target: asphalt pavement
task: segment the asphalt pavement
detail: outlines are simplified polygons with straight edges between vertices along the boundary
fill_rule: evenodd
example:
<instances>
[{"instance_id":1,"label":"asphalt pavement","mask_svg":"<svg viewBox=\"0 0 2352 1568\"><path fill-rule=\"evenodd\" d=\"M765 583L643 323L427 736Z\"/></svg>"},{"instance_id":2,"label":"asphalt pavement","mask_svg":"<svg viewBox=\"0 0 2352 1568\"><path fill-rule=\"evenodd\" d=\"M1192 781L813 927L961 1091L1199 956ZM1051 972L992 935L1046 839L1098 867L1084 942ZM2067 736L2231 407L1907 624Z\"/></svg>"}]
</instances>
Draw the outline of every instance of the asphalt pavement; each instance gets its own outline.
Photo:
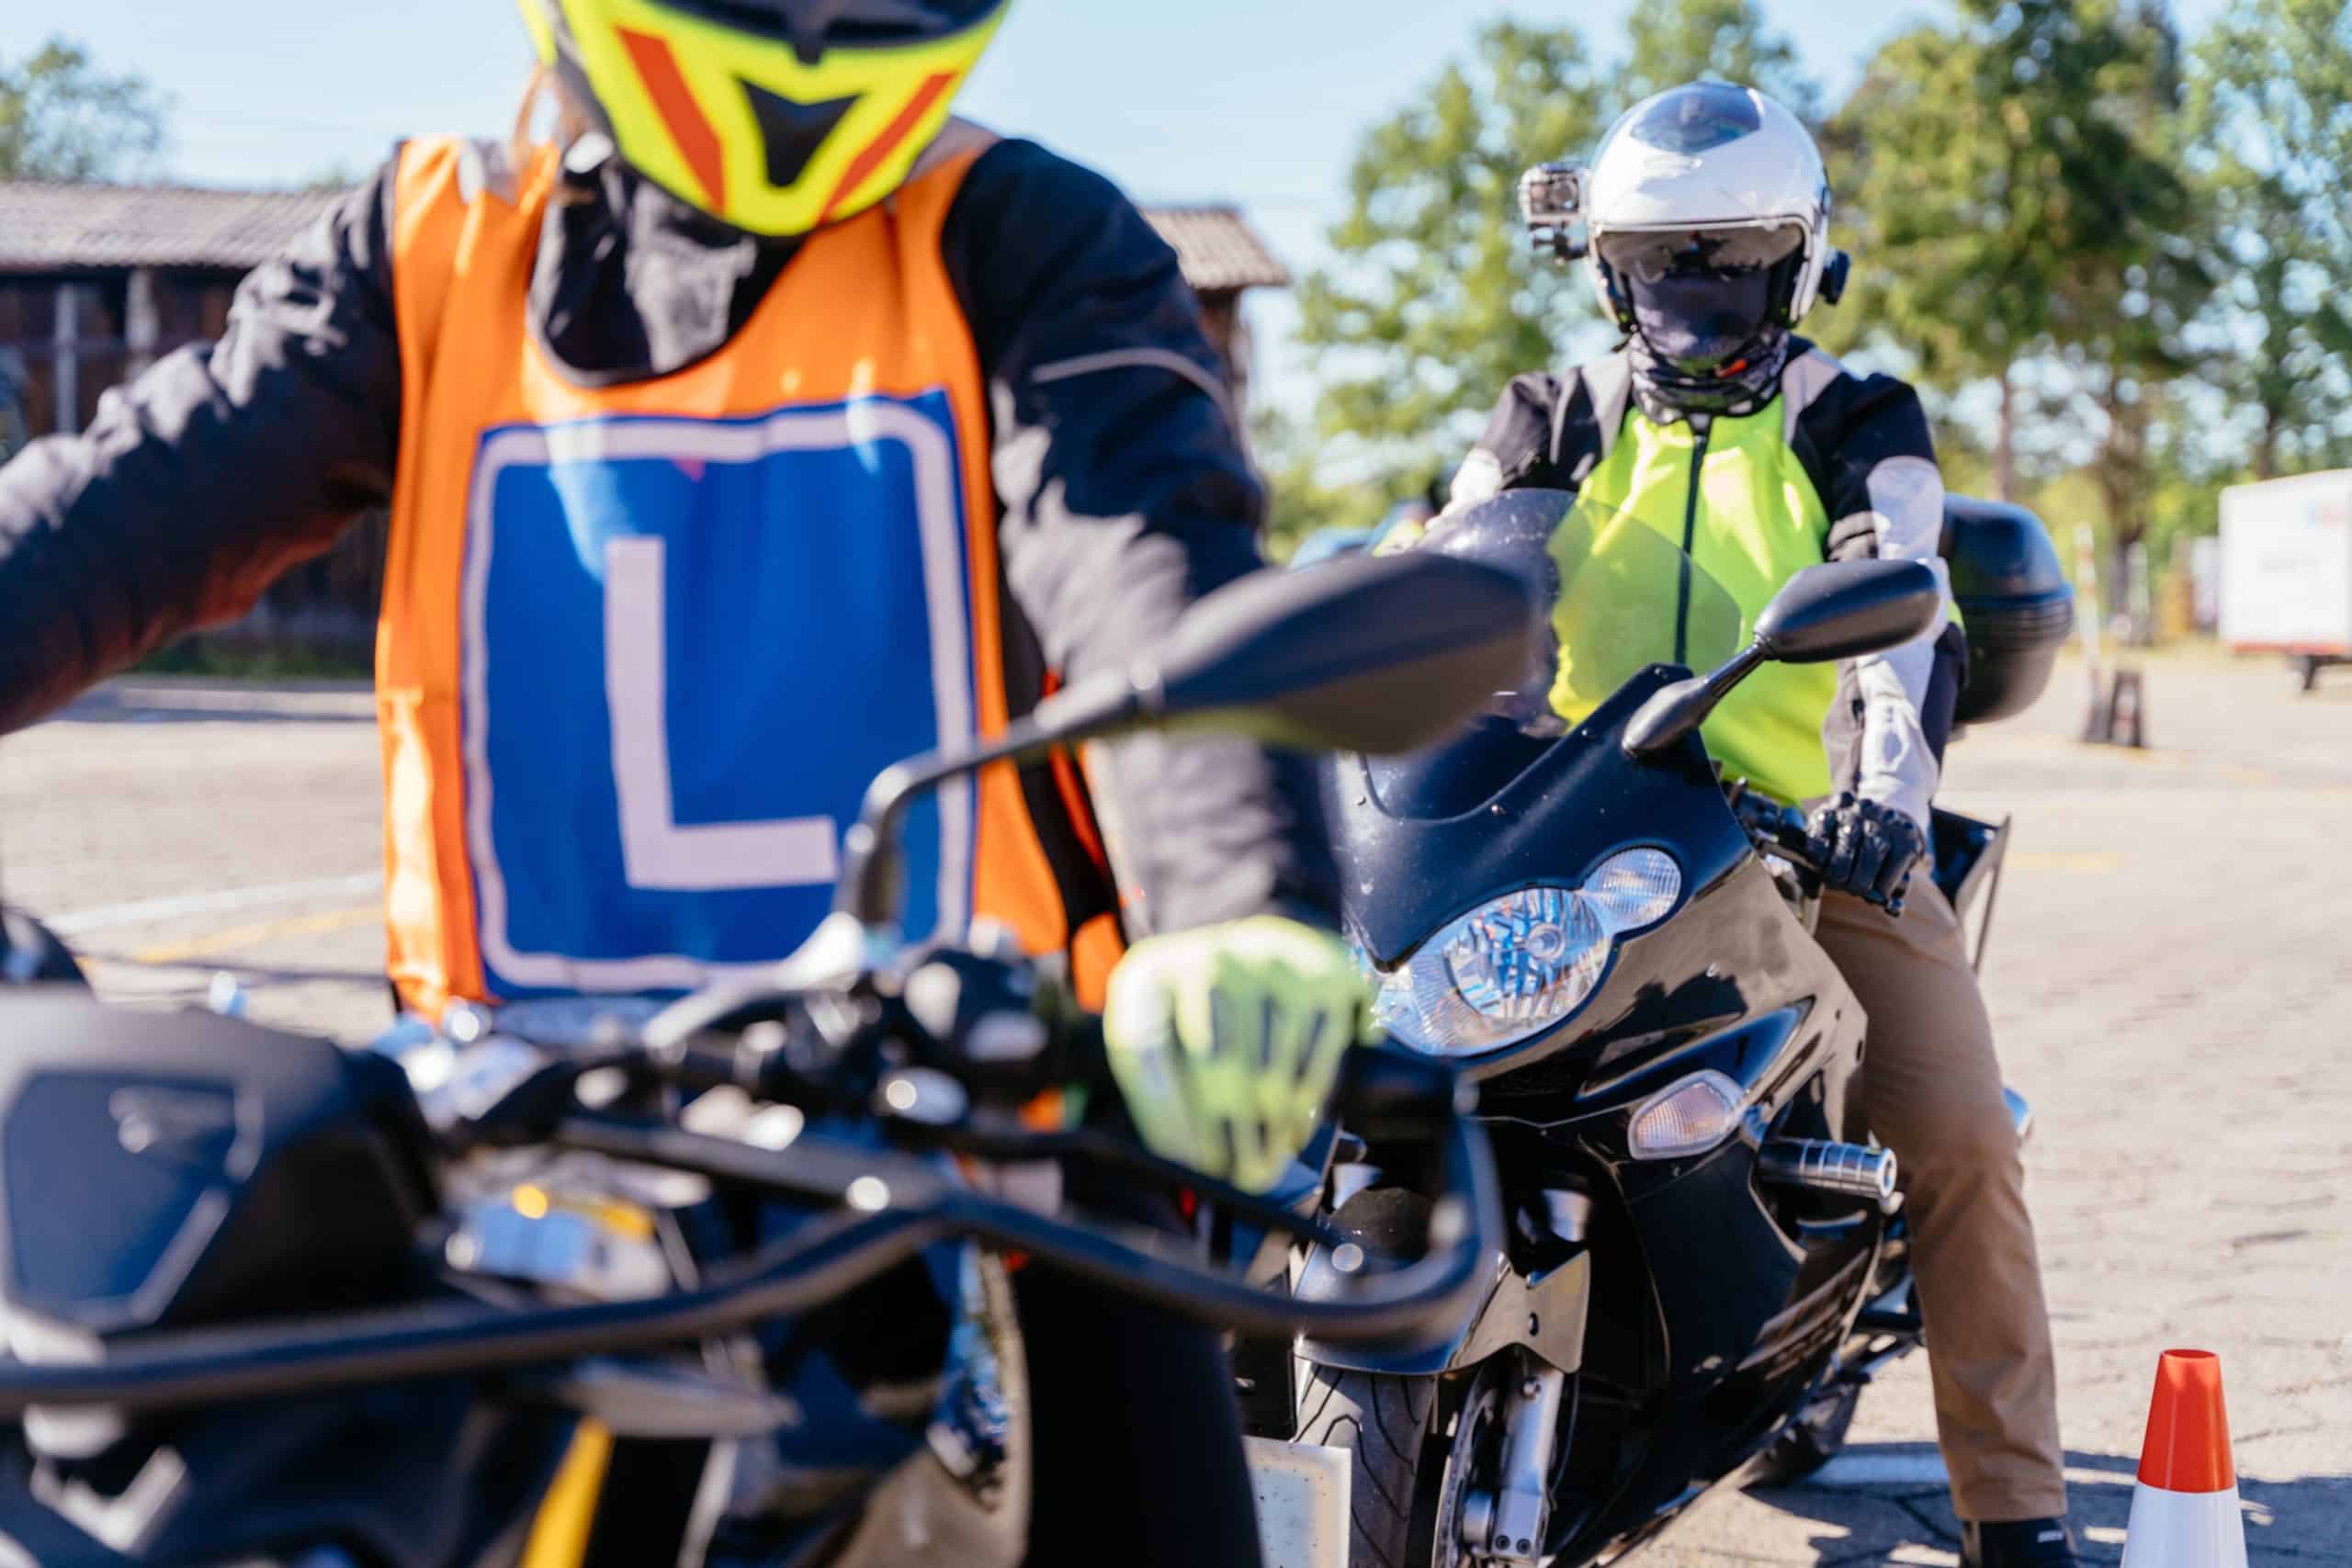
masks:
<instances>
[{"instance_id":1,"label":"asphalt pavement","mask_svg":"<svg viewBox=\"0 0 2352 1568\"><path fill-rule=\"evenodd\" d=\"M2030 1177L2055 1325L2074 1504L2094 1559L2117 1558L2157 1353L2171 1345L2221 1353L2254 1563L2352 1564L2352 670L2301 697L2280 665L2178 654L2146 663L2147 751L2080 746L2084 671L2070 660L2034 712L1965 738L1951 753L1945 800L1962 810L2016 818L2015 843L1996 912L1985 978L2008 1075L2040 1113ZM0 888L66 927L109 996L162 1004L198 1001L224 973L248 990L256 1018L357 1039L384 1024L378 750L366 692L293 684L252 689L151 681L113 684L51 722L0 743ZM1892 1371L1864 1401L1848 1454L1815 1485L1713 1502L1645 1556L1651 1563L1954 1562L1957 1529L1941 1489L1924 1365Z\"/></svg>"}]
</instances>

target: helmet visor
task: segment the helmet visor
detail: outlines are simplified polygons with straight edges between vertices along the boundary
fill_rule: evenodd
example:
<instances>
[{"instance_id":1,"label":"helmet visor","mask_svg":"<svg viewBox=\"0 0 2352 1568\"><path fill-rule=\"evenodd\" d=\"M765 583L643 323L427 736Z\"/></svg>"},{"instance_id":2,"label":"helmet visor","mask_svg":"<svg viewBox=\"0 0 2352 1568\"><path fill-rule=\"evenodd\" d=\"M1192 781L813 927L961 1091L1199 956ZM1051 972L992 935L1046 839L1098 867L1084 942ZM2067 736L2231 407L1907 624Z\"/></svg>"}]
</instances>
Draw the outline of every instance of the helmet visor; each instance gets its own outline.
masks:
<instances>
[{"instance_id":1,"label":"helmet visor","mask_svg":"<svg viewBox=\"0 0 2352 1568\"><path fill-rule=\"evenodd\" d=\"M808 49L842 45L903 43L947 36L977 23L1001 7L1001 0L667 0L674 8L755 34L782 39Z\"/></svg>"},{"instance_id":2,"label":"helmet visor","mask_svg":"<svg viewBox=\"0 0 2352 1568\"><path fill-rule=\"evenodd\" d=\"M1796 223L1765 226L1622 231L1603 233L1595 243L1601 260L1622 276L1641 283L1657 283L1677 273L1738 273L1770 268L1793 254L1803 243L1805 231Z\"/></svg>"}]
</instances>

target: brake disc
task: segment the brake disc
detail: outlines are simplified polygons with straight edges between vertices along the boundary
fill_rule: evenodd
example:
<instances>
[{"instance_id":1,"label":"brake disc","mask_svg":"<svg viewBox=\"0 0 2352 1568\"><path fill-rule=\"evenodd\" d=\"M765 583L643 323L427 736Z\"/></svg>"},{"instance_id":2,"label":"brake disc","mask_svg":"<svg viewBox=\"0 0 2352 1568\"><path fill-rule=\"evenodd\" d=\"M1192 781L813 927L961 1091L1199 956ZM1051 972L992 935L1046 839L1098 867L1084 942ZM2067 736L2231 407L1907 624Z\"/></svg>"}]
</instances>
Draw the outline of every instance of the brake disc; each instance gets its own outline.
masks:
<instances>
[{"instance_id":1,"label":"brake disc","mask_svg":"<svg viewBox=\"0 0 2352 1568\"><path fill-rule=\"evenodd\" d=\"M1456 1417L1436 1508L1430 1568L1471 1568L1487 1562L1487 1522L1465 1518L1465 1505L1475 1496L1490 1501L1495 1495L1505 1427L1506 1394L1513 1381L1509 1355L1493 1358L1478 1368ZM1465 1534L1475 1527L1479 1538L1474 1542L1465 1540Z\"/></svg>"}]
</instances>

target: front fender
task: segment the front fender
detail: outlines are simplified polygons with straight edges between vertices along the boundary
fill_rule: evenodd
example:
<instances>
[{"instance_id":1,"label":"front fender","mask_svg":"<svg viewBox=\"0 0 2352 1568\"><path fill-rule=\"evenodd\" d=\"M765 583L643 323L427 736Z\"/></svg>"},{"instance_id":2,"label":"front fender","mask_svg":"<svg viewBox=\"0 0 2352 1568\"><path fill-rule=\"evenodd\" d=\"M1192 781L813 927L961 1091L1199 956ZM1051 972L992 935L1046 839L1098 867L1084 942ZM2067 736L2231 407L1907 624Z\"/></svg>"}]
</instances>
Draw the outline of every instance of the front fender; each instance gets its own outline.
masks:
<instances>
[{"instance_id":1,"label":"front fender","mask_svg":"<svg viewBox=\"0 0 2352 1568\"><path fill-rule=\"evenodd\" d=\"M1579 1371L1590 1294L1591 1254L1582 1250L1555 1267L1539 1273L1524 1273L1498 1253L1493 1285L1447 1333L1433 1339L1379 1345L1332 1345L1305 1337L1298 1342L1298 1354L1310 1362L1326 1367L1405 1376L1435 1375L1475 1365L1516 1344L1557 1370L1572 1375ZM1310 1250L1295 1288L1295 1294L1310 1301L1335 1297L1341 1277L1323 1247Z\"/></svg>"}]
</instances>

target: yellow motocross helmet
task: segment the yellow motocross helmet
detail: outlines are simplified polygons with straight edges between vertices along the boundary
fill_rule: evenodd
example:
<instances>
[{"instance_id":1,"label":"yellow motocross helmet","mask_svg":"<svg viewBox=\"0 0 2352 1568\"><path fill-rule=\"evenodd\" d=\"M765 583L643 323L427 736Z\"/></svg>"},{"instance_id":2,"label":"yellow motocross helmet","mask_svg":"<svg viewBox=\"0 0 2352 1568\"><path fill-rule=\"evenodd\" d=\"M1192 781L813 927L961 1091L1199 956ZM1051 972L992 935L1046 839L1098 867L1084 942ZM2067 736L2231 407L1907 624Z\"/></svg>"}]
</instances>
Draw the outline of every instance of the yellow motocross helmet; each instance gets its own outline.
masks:
<instances>
[{"instance_id":1,"label":"yellow motocross helmet","mask_svg":"<svg viewBox=\"0 0 2352 1568\"><path fill-rule=\"evenodd\" d=\"M1011 0L519 0L542 60L580 110L612 139L622 160L679 198L740 230L768 236L798 235L870 207L894 191L948 117L951 101L1001 22Z\"/></svg>"}]
</instances>

